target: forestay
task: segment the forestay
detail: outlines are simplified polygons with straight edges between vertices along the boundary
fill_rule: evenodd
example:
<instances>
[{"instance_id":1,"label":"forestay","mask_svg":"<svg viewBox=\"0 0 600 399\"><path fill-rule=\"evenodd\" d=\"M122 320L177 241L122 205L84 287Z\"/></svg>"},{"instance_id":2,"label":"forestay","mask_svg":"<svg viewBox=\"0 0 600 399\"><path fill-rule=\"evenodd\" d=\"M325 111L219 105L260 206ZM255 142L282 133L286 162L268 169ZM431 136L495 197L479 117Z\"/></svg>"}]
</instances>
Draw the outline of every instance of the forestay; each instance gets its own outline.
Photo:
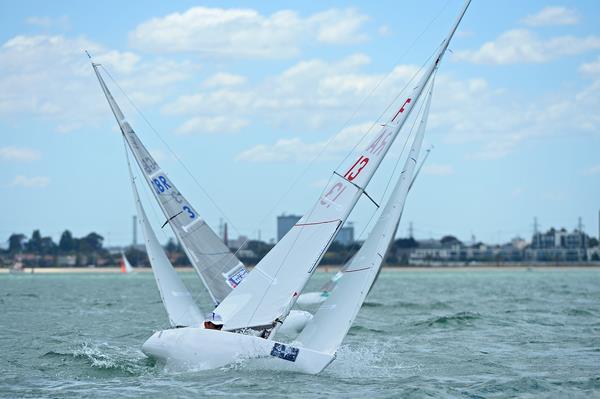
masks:
<instances>
[{"instance_id":1,"label":"forestay","mask_svg":"<svg viewBox=\"0 0 600 399\"><path fill-rule=\"evenodd\" d=\"M104 81L99 71L98 64L92 63L94 70L124 137L165 216L165 224L170 224L175 234L195 269L202 280L215 304L220 303L239 282L246 276L247 272L243 265L199 215L199 214L178 190L147 150L127 121Z\"/></svg>"},{"instance_id":2,"label":"forestay","mask_svg":"<svg viewBox=\"0 0 600 399\"><path fill-rule=\"evenodd\" d=\"M148 220L139 196L130 164L128 158L128 163L129 173L137 211L138 219L143 231L147 253L160 294L170 322L171 326L175 327L192 326L200 326L204 319L203 314L198 308L194 301L192 296L183 283L164 252Z\"/></svg>"},{"instance_id":3,"label":"forestay","mask_svg":"<svg viewBox=\"0 0 600 399\"><path fill-rule=\"evenodd\" d=\"M313 206L303 217L263 259L248 276L216 309L225 322L224 329L231 330L246 328L269 328L285 318L341 226L347 218L404 124L442 58L454 33L467 8L470 1L467 1L447 38L443 41L435 55L434 61L427 69L401 107L358 157L342 168L337 170L321 196Z\"/></svg>"},{"instance_id":4,"label":"forestay","mask_svg":"<svg viewBox=\"0 0 600 399\"><path fill-rule=\"evenodd\" d=\"M348 264L343 276L333 288L329 296L323 303L310 321L296 340L296 344L308 348L333 355L345 337L376 278L389 248L394 239L401 217L405 201L411 184L414 171L422 143L431 100L431 90L430 90L422 117L409 154L398 182L370 235L361 248Z\"/></svg>"}]
</instances>

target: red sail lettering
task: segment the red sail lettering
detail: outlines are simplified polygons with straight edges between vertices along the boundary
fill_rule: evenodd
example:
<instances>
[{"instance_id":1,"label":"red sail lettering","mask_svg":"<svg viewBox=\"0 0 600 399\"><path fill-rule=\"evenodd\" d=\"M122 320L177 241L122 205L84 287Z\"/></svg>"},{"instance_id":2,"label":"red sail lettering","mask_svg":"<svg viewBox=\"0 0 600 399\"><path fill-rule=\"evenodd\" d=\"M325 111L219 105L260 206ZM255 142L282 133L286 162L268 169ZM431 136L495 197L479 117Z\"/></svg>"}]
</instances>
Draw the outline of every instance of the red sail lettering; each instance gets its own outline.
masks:
<instances>
[{"instance_id":1,"label":"red sail lettering","mask_svg":"<svg viewBox=\"0 0 600 399\"><path fill-rule=\"evenodd\" d=\"M343 177L350 181L351 181L357 177L364 167L368 164L369 158L362 156L355 162L355 163L346 173Z\"/></svg>"},{"instance_id":2,"label":"red sail lettering","mask_svg":"<svg viewBox=\"0 0 600 399\"><path fill-rule=\"evenodd\" d=\"M387 129L384 129L380 135L369 145L365 151L370 153L374 155L379 155L384 148L388 142L389 137L393 134L390 130L388 133Z\"/></svg>"},{"instance_id":3,"label":"red sail lettering","mask_svg":"<svg viewBox=\"0 0 600 399\"><path fill-rule=\"evenodd\" d=\"M411 98L408 98L392 119L392 123L394 121L399 114L404 112L405 108L405 106L411 102Z\"/></svg>"},{"instance_id":4,"label":"red sail lettering","mask_svg":"<svg viewBox=\"0 0 600 399\"><path fill-rule=\"evenodd\" d=\"M320 202L320 203L328 208L330 207L330 203L336 201L337 199L345 189L346 188L342 182L338 182L333 186L331 188L323 197Z\"/></svg>"}]
</instances>

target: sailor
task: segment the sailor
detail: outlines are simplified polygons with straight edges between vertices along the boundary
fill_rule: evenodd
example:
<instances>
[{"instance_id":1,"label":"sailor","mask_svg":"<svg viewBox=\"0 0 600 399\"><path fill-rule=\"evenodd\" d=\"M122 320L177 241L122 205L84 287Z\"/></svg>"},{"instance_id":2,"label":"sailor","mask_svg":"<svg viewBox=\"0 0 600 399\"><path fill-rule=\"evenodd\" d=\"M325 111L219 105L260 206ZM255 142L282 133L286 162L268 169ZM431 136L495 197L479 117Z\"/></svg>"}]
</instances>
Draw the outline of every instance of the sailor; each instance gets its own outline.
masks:
<instances>
[{"instance_id":1,"label":"sailor","mask_svg":"<svg viewBox=\"0 0 600 399\"><path fill-rule=\"evenodd\" d=\"M204 322L204 328L206 329L221 330L224 324L220 315L214 312L209 312L211 313L208 313Z\"/></svg>"}]
</instances>

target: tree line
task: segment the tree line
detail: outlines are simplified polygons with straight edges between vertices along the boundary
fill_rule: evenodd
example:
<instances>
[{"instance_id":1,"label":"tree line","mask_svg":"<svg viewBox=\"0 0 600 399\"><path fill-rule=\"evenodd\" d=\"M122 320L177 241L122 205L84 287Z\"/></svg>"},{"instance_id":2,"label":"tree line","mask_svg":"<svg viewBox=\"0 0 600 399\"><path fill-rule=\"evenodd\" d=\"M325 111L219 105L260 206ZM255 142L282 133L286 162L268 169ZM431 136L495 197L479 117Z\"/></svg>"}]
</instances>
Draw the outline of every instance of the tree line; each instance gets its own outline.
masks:
<instances>
[{"instance_id":1,"label":"tree line","mask_svg":"<svg viewBox=\"0 0 600 399\"><path fill-rule=\"evenodd\" d=\"M30 238L21 233L16 233L11 235L8 240L8 248L5 252L11 255L22 253L29 253L39 255L63 255L79 253L88 254L99 254L106 251L103 247L104 238L99 234L92 232L83 237L77 238L67 229L62 233L58 243L54 242L51 236L42 236L40 230L34 230Z\"/></svg>"}]
</instances>

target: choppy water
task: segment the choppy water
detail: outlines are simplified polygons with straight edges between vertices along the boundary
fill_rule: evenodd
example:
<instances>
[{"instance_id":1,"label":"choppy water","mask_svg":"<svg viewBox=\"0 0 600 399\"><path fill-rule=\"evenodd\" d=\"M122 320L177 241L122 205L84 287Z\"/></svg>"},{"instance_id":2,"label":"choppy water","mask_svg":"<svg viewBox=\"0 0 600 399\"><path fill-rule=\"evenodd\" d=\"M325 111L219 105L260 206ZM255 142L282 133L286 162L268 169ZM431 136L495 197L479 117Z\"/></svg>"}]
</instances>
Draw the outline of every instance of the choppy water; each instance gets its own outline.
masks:
<instances>
[{"instance_id":1,"label":"choppy water","mask_svg":"<svg viewBox=\"0 0 600 399\"><path fill-rule=\"evenodd\" d=\"M256 371L242 365L209 371L172 372L153 364L139 350L142 343L155 330L168 325L152 276L146 272L130 276L107 274L0 275L0 397L201 397L205 396L276 397L600 397L600 270L537 270L518 270L383 272L334 362L319 376ZM194 275L187 273L184 280L203 296ZM310 284L317 287L330 276L320 272Z\"/></svg>"}]
</instances>

